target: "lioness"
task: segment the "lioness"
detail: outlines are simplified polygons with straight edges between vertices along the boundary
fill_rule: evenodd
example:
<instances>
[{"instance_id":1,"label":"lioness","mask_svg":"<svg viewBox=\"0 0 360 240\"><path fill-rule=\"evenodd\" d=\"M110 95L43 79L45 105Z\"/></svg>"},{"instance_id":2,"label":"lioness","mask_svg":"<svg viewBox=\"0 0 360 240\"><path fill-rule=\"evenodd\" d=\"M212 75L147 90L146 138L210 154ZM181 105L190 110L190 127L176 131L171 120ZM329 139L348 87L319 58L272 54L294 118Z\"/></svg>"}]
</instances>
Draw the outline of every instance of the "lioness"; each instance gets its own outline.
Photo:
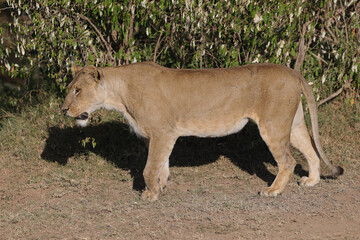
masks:
<instances>
[{"instance_id":1,"label":"lioness","mask_svg":"<svg viewBox=\"0 0 360 240\"><path fill-rule=\"evenodd\" d=\"M176 140L180 136L217 137L239 132L251 118L258 126L261 135L277 163L279 170L277 176L271 186L260 192L264 196L275 196L281 193L294 170L295 162L290 150L290 143L304 154L309 166L309 176L301 179L300 185L313 186L320 181L320 160L313 146L304 121L303 107L300 100L301 90L306 97L309 106L314 140L319 156L323 159L334 175L341 175L344 169L332 165L324 153L319 138L317 110L313 94L305 79L295 71L287 67L271 64L254 64L226 69L169 69L151 62L144 62L124 66L97 68L91 65L83 68L76 65L72 67L74 78L68 87L69 91L61 109L69 116L77 119L78 124L85 126L91 113L100 108L115 109L123 113L133 131L137 134L149 140L149 148L147 162L143 172L146 188L142 194L142 199L156 201L167 183L169 175L169 158Z\"/></svg>"}]
</instances>

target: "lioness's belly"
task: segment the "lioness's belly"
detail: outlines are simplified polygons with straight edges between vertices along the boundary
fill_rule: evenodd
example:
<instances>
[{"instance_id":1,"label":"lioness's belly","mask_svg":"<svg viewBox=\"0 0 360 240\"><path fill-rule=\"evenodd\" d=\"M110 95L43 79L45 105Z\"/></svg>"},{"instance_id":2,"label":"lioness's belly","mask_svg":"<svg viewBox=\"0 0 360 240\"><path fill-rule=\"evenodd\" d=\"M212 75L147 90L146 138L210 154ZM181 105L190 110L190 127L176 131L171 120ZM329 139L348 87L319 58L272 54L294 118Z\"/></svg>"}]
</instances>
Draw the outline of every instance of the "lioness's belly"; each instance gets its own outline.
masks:
<instances>
[{"instance_id":1,"label":"lioness's belly","mask_svg":"<svg viewBox=\"0 0 360 240\"><path fill-rule=\"evenodd\" d=\"M239 131L246 125L249 120L248 118L244 118L239 120L231 120L227 121L223 119L217 120L210 120L200 121L196 120L177 125L177 129L180 136L187 136L210 137L219 137L228 135Z\"/></svg>"}]
</instances>

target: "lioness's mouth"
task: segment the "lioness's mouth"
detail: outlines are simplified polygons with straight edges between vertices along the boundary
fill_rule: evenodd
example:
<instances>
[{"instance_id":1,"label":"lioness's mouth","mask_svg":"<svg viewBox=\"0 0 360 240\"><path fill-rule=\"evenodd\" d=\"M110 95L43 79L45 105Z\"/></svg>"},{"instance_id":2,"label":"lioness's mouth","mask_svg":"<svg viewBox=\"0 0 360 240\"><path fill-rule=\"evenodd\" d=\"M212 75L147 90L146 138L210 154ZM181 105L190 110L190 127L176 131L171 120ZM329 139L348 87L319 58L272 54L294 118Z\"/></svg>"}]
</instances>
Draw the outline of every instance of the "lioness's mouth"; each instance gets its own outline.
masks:
<instances>
[{"instance_id":1,"label":"lioness's mouth","mask_svg":"<svg viewBox=\"0 0 360 240\"><path fill-rule=\"evenodd\" d=\"M88 119L89 116L87 112L85 112L81 113L78 117L75 118L78 120L84 120Z\"/></svg>"}]
</instances>

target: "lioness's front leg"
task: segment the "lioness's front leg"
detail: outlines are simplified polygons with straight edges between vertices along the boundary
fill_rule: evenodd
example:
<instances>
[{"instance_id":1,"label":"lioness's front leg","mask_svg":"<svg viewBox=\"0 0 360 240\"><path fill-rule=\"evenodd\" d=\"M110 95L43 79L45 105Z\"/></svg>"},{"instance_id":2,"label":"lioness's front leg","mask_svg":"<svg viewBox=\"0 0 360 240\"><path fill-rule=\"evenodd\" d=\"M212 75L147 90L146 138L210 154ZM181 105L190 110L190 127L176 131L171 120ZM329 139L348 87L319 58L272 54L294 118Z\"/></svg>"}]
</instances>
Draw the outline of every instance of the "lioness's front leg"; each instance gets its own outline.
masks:
<instances>
[{"instance_id":1,"label":"lioness's front leg","mask_svg":"<svg viewBox=\"0 0 360 240\"><path fill-rule=\"evenodd\" d=\"M159 178L159 182L161 190L162 191L166 188L170 174L169 165L169 159L168 159L161 169L160 171Z\"/></svg>"},{"instance_id":2,"label":"lioness's front leg","mask_svg":"<svg viewBox=\"0 0 360 240\"><path fill-rule=\"evenodd\" d=\"M168 176L169 176L168 161L170 155L177 138L177 136L163 134L163 135L156 136L150 137L149 151L146 165L143 174L146 186L146 188L142 194L142 200L148 200L153 201L157 200L161 191L166 185Z\"/></svg>"}]
</instances>

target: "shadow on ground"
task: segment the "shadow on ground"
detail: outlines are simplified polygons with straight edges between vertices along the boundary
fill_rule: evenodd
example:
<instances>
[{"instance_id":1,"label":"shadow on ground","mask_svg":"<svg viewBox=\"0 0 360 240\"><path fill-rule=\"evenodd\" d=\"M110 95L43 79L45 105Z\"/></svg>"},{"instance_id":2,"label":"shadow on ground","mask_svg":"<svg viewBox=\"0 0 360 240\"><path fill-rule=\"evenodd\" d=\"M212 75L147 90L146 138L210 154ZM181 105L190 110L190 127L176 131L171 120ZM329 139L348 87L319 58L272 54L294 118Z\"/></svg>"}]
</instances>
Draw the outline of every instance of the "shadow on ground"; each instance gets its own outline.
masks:
<instances>
[{"instance_id":1,"label":"shadow on ground","mask_svg":"<svg viewBox=\"0 0 360 240\"><path fill-rule=\"evenodd\" d=\"M119 168L129 170L133 179L133 189L140 191L145 187L142 172L146 162L147 150L143 140L130 133L127 125L119 122L109 122L103 124L81 128L76 127L72 128L66 128L52 127L48 129L49 136L41 156L45 161L56 162L63 165L67 164L69 158L78 154L86 154L92 152L115 164ZM236 166L252 175L255 175L270 185L276 176L268 171L265 164L268 163L276 165L274 160L266 145L261 138L257 126L253 123L249 123L241 132L220 138L207 138L185 137L179 138L170 157L170 166L198 166L214 162L222 155L227 156ZM87 137L94 138L96 142L96 147L94 148L88 144L84 147L81 141ZM295 173L302 176L306 173L299 164L295 169Z\"/></svg>"}]
</instances>

